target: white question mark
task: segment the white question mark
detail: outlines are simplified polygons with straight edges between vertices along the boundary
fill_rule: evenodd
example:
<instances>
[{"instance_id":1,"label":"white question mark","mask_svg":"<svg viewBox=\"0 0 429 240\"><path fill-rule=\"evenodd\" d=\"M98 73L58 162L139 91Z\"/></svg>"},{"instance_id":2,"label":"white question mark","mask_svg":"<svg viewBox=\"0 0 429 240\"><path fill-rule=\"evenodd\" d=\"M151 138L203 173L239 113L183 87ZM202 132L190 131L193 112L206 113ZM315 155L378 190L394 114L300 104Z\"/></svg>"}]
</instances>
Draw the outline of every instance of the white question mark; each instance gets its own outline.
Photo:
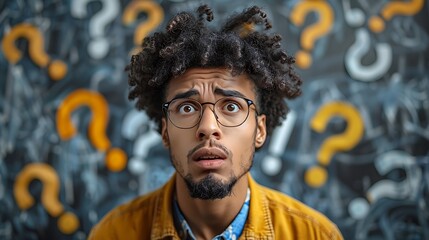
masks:
<instances>
[{"instance_id":1,"label":"white question mark","mask_svg":"<svg viewBox=\"0 0 429 240\"><path fill-rule=\"evenodd\" d=\"M297 115L295 111L290 111L287 116L287 118L283 121L282 125L275 129L271 138L270 143L268 150L268 154L264 158L261 167L263 172L270 176L274 176L280 172L282 163L280 158L288 142L294 126L296 121Z\"/></svg>"},{"instance_id":2,"label":"white question mark","mask_svg":"<svg viewBox=\"0 0 429 240\"><path fill-rule=\"evenodd\" d=\"M349 205L349 212L352 217L356 219L363 219L368 213L370 208L369 204L377 201L382 198L388 197L394 199L413 199L418 192L419 182L421 181L422 175L421 169L417 166L415 158L407 153L402 151L394 150L383 154L376 158L375 163L374 163L377 170L381 175L385 175L389 172L395 169L403 169L406 173L406 178L399 182L385 179L377 182L370 187L367 192L367 200L362 198L357 198L352 200Z\"/></svg>"},{"instance_id":3,"label":"white question mark","mask_svg":"<svg viewBox=\"0 0 429 240\"><path fill-rule=\"evenodd\" d=\"M127 113L123 121L122 134L124 137L130 140L137 139L134 144L133 149L133 156L130 158L128 167L130 172L138 176L142 175L146 169L144 160L145 160L151 147L155 146L161 143L161 138L159 133L155 129L154 123L150 121L149 117L147 116L145 112L140 112L133 109ZM135 130L144 125L148 128L146 132L137 137L138 131Z\"/></svg>"},{"instance_id":4,"label":"white question mark","mask_svg":"<svg viewBox=\"0 0 429 240\"><path fill-rule=\"evenodd\" d=\"M89 33L92 39L88 46L88 52L91 57L95 59L100 59L104 58L107 54L109 50L109 43L105 36L105 30L108 23L112 22L119 13L120 6L118 0L100 0L102 3L102 9L92 17L89 23ZM87 14L86 7L88 3L95 0L73 0L71 8L71 15L77 18L84 18Z\"/></svg>"},{"instance_id":5,"label":"white question mark","mask_svg":"<svg viewBox=\"0 0 429 240\"><path fill-rule=\"evenodd\" d=\"M358 80L367 82L374 81L378 79L384 75L389 69L392 63L392 49L390 45L386 43L377 43L375 47L377 58L375 62L370 65L366 66L362 65L361 61L364 55L369 52L370 42L370 37L368 32L365 28L361 28L356 31L356 40L354 44L347 50L345 57L345 66L347 71L351 76L353 78Z\"/></svg>"},{"instance_id":6,"label":"white question mark","mask_svg":"<svg viewBox=\"0 0 429 240\"><path fill-rule=\"evenodd\" d=\"M344 16L346 21L348 25L353 27L362 26L365 22L365 16L361 9L356 8L352 8L349 0L344 0L343 2L342 0L344 11Z\"/></svg>"}]
</instances>

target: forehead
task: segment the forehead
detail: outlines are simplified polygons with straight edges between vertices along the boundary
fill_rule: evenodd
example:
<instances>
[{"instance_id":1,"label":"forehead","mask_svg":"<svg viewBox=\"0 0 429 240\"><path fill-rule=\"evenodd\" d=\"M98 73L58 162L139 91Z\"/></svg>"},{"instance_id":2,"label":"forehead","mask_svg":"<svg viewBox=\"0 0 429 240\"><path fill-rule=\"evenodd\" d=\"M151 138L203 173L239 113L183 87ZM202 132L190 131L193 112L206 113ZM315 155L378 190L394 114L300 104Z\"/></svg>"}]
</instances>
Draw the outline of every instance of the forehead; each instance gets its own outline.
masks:
<instances>
[{"instance_id":1,"label":"forehead","mask_svg":"<svg viewBox=\"0 0 429 240\"><path fill-rule=\"evenodd\" d=\"M232 90L240 92L243 96L251 99L255 99L255 86L252 80L246 75L248 74L232 75L230 71L224 68L190 68L181 75L171 79L166 90L166 99L169 101L177 95L192 90L198 93L198 95L202 98L216 95L218 89L227 90Z\"/></svg>"}]
</instances>

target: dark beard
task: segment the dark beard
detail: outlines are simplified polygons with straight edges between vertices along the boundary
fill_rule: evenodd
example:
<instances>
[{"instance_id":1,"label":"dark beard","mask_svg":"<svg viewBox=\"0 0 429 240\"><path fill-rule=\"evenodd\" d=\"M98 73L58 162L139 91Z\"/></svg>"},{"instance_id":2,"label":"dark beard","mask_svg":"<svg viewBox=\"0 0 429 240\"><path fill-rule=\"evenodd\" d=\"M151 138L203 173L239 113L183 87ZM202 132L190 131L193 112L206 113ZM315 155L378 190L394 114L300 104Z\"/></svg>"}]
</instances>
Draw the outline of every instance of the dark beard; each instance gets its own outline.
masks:
<instances>
[{"instance_id":1,"label":"dark beard","mask_svg":"<svg viewBox=\"0 0 429 240\"><path fill-rule=\"evenodd\" d=\"M201 180L197 182L194 181L191 175L187 175L184 179L187 185L189 191L192 198L197 198L205 200L210 200L221 199L227 196L231 196L232 189L238 179L236 176L231 176L229 182L224 183L220 180L216 179L213 174L209 174Z\"/></svg>"},{"instance_id":2,"label":"dark beard","mask_svg":"<svg viewBox=\"0 0 429 240\"><path fill-rule=\"evenodd\" d=\"M175 157L172 153L171 147L169 151L170 155L170 160L172 164L175 168L177 173L183 178L186 184L189 191L191 197L200 199L205 200L210 200L221 199L231 195L233 187L239 179L247 174L250 170L253 164L254 151L255 147L253 142L253 151L249 160L250 162L250 166L243 165L243 163L240 163L241 168L242 166L243 173L237 177L231 172L230 178L228 182L224 183L220 180L215 178L213 173L209 173L208 175L198 182L194 181L194 180L191 174L184 176L184 170L179 161L175 161ZM216 143L215 141L211 140L210 145L215 146L219 148L224 149L232 159L232 153L226 148L222 145ZM190 150L187 157L189 159L193 152L205 145L201 144Z\"/></svg>"}]
</instances>

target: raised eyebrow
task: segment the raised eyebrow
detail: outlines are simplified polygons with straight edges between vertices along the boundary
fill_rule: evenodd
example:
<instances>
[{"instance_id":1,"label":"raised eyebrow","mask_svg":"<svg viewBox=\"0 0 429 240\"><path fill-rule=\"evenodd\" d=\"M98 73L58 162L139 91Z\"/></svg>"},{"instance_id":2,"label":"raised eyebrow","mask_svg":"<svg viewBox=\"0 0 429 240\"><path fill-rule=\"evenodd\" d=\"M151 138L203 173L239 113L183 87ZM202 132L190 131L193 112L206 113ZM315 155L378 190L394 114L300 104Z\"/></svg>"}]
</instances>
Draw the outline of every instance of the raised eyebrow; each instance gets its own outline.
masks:
<instances>
[{"instance_id":1,"label":"raised eyebrow","mask_svg":"<svg viewBox=\"0 0 429 240\"><path fill-rule=\"evenodd\" d=\"M215 90L215 94L217 94L228 97L229 96L236 97L240 97L245 98L247 97L240 92L235 90L229 90L217 88Z\"/></svg>"},{"instance_id":2,"label":"raised eyebrow","mask_svg":"<svg viewBox=\"0 0 429 240\"><path fill-rule=\"evenodd\" d=\"M197 90L193 89L192 89L190 90L189 90L185 92L176 94L173 98L172 100L183 98L188 98L192 96L199 95L199 92Z\"/></svg>"}]
</instances>

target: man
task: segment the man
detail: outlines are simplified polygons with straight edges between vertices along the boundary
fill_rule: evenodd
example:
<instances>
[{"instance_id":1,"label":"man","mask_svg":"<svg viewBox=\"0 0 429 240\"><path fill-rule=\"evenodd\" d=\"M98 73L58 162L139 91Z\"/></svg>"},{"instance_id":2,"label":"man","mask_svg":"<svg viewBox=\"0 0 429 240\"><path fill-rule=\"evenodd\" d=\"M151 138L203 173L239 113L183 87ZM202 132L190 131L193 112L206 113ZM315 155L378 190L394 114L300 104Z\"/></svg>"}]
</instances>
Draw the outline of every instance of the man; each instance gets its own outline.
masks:
<instances>
[{"instance_id":1,"label":"man","mask_svg":"<svg viewBox=\"0 0 429 240\"><path fill-rule=\"evenodd\" d=\"M280 49L280 36L265 33L271 26L262 10L255 6L231 17L219 31L212 30L204 25L205 20L211 21L214 16L206 5L197 8L198 18L187 12L179 13L168 24L165 32L158 32L144 40L142 51L133 57L129 67L130 99L136 99L136 107L144 110L159 126L164 145L169 151L171 161L177 172L160 190L138 198L111 211L92 230L89 239L303 239L342 239L341 234L335 225L320 213L281 193L258 185L251 177L249 171L252 165L254 152L263 146L266 138L285 117L287 110L284 98L294 98L300 94L301 79L294 73L292 66L294 59Z\"/></svg>"}]
</instances>

